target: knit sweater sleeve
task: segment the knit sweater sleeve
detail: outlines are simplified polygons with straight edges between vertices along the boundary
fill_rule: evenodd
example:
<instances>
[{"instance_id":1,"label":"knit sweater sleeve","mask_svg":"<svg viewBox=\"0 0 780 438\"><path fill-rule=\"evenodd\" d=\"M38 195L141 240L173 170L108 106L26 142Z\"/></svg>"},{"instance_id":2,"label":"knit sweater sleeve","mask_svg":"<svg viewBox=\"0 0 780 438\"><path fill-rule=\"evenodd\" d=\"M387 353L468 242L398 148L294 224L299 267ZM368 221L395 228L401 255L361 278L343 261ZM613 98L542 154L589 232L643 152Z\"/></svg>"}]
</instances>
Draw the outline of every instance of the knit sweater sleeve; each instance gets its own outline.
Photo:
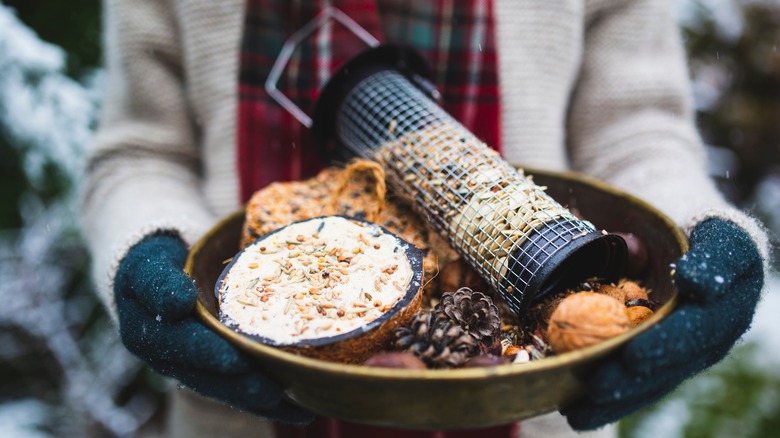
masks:
<instances>
[{"instance_id":1,"label":"knit sweater sleeve","mask_svg":"<svg viewBox=\"0 0 780 438\"><path fill-rule=\"evenodd\" d=\"M638 196L660 209L686 230L690 230L695 224L709 217L719 217L733 221L749 232L759 247L766 262L769 254L768 238L758 222L727 203L708 174L705 150L695 128L685 57L678 27L665 0L608 0L594 3L593 10L587 11L582 68L579 81L573 94L568 119L568 147L574 168L608 182Z\"/></svg>"},{"instance_id":2,"label":"knit sweater sleeve","mask_svg":"<svg viewBox=\"0 0 780 438\"><path fill-rule=\"evenodd\" d=\"M198 128L190 119L180 50L171 6L165 0L106 0L104 10L104 42L107 77L100 125L87 153L87 168L82 187L81 219L83 232L93 257L93 274L99 294L109 309L113 310L113 279L119 263L132 245L148 234L160 230L173 230L191 244L214 220L213 214L206 209L201 190L199 149L197 144Z\"/></svg>"}]
</instances>

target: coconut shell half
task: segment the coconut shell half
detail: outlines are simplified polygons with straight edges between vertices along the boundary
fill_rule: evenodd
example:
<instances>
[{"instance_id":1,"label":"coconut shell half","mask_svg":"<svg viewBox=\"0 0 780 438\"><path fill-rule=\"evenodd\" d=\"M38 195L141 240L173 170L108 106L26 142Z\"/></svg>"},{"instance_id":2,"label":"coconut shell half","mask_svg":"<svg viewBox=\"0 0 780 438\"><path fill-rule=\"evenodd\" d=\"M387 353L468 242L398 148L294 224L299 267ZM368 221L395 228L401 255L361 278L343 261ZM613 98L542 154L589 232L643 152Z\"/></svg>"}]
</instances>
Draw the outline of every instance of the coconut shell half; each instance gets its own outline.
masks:
<instances>
[{"instance_id":1,"label":"coconut shell half","mask_svg":"<svg viewBox=\"0 0 780 438\"><path fill-rule=\"evenodd\" d=\"M224 269L215 287L221 322L232 329L259 342L306 356L343 363L361 363L377 352L389 347L394 329L408 323L420 309L423 279L422 251L379 225L350 217L338 216L324 216L292 223L262 236L239 252Z\"/></svg>"}]
</instances>

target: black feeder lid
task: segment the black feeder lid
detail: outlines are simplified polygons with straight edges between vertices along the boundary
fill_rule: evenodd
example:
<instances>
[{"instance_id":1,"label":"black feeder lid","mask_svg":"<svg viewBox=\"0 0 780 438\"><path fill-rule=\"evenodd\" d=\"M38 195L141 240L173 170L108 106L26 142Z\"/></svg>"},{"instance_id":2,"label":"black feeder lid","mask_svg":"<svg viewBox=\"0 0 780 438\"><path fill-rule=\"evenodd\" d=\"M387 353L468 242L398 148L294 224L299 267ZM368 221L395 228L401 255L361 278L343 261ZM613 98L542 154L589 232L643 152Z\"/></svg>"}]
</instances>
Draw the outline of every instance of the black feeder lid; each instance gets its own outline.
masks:
<instances>
[{"instance_id":1,"label":"black feeder lid","mask_svg":"<svg viewBox=\"0 0 780 438\"><path fill-rule=\"evenodd\" d=\"M315 104L312 120L311 130L317 151L326 162L330 162L341 155L335 134L335 122L339 108L347 94L362 80L375 73L388 70L396 71L408 77L410 81L427 93L432 90L426 90L423 84L430 84L431 71L427 62L414 48L405 45L389 44L383 44L365 51L349 60L334 73L324 86Z\"/></svg>"}]
</instances>

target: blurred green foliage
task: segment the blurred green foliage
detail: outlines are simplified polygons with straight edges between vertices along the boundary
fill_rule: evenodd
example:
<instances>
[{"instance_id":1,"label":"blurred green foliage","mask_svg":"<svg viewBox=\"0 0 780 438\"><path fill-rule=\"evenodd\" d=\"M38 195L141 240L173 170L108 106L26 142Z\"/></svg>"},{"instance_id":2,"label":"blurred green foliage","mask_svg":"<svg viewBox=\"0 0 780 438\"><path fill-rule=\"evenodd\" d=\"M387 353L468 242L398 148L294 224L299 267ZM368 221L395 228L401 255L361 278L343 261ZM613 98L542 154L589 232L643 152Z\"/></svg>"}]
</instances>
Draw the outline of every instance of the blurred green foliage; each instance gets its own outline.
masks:
<instances>
[{"instance_id":1,"label":"blurred green foliage","mask_svg":"<svg viewBox=\"0 0 780 438\"><path fill-rule=\"evenodd\" d=\"M57 1L31 0L3 0L2 2L16 11L18 17L39 35L41 39L59 46L67 53L67 73L76 80L87 71L100 65L101 59L101 0L79 0Z\"/></svg>"},{"instance_id":2,"label":"blurred green foliage","mask_svg":"<svg viewBox=\"0 0 780 438\"><path fill-rule=\"evenodd\" d=\"M0 229L18 229L24 226L24 219L21 212L22 198L27 194L33 194L37 200L47 205L65 196L74 186L74 182L68 176L63 174L62 169L52 162L45 163L44 178L34 184L29 179L23 168L23 156L28 146L18 144L18 139L10 139L1 127L0 129L0 182Z\"/></svg>"},{"instance_id":3,"label":"blurred green foliage","mask_svg":"<svg viewBox=\"0 0 780 438\"><path fill-rule=\"evenodd\" d=\"M714 19L703 12L700 23L683 29L693 77L699 75L703 69L709 69L709 76L720 90L720 95L711 107L705 108L698 113L698 125L703 138L708 144L724 147L733 151L739 159L737 174L731 176L731 181L736 187L736 201L745 200L751 195L757 183L773 169L780 166L780 4L771 2L747 2L741 7L744 30L737 36L726 35Z\"/></svg>"},{"instance_id":4,"label":"blurred green foliage","mask_svg":"<svg viewBox=\"0 0 780 438\"><path fill-rule=\"evenodd\" d=\"M5 133L0 129L0 169L0 229L15 229L22 226L22 219L19 210L20 198L23 192L29 189L29 184L23 171L20 165L21 159L19 152L13 147L9 143L6 138Z\"/></svg>"},{"instance_id":5,"label":"blurred green foliage","mask_svg":"<svg viewBox=\"0 0 780 438\"><path fill-rule=\"evenodd\" d=\"M66 74L77 80L91 70L100 66L101 60L101 0L75 0L56 2L37 0L3 0L2 3L14 9L18 17L44 40L59 46L65 51L67 59ZM33 186L26 176L22 167L25 145L12 144L6 132L0 129L0 199L0 229L19 229L23 224L19 209L22 196L32 190L44 202L63 195L69 189L72 182L58 174L54 165L41 186Z\"/></svg>"}]
</instances>

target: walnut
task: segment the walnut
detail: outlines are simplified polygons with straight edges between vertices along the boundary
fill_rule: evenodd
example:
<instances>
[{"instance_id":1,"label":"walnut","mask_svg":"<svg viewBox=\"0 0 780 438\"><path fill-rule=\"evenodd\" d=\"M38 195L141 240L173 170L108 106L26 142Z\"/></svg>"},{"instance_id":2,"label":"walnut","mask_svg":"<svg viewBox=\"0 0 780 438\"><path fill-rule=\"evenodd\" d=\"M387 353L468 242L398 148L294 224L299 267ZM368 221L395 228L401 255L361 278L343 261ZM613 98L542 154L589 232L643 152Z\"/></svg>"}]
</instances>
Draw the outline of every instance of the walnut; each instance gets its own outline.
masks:
<instances>
[{"instance_id":1,"label":"walnut","mask_svg":"<svg viewBox=\"0 0 780 438\"><path fill-rule=\"evenodd\" d=\"M646 320L655 313L649 307L641 306L634 306L627 308L628 315L630 319L632 327L634 327L640 324Z\"/></svg>"},{"instance_id":2,"label":"walnut","mask_svg":"<svg viewBox=\"0 0 780 438\"><path fill-rule=\"evenodd\" d=\"M628 331L631 327L631 322L626 308L624 304L610 297L595 292L581 292L567 296L553 313L548 324L547 337L550 345L555 352L562 353L590 346Z\"/></svg>"}]
</instances>

